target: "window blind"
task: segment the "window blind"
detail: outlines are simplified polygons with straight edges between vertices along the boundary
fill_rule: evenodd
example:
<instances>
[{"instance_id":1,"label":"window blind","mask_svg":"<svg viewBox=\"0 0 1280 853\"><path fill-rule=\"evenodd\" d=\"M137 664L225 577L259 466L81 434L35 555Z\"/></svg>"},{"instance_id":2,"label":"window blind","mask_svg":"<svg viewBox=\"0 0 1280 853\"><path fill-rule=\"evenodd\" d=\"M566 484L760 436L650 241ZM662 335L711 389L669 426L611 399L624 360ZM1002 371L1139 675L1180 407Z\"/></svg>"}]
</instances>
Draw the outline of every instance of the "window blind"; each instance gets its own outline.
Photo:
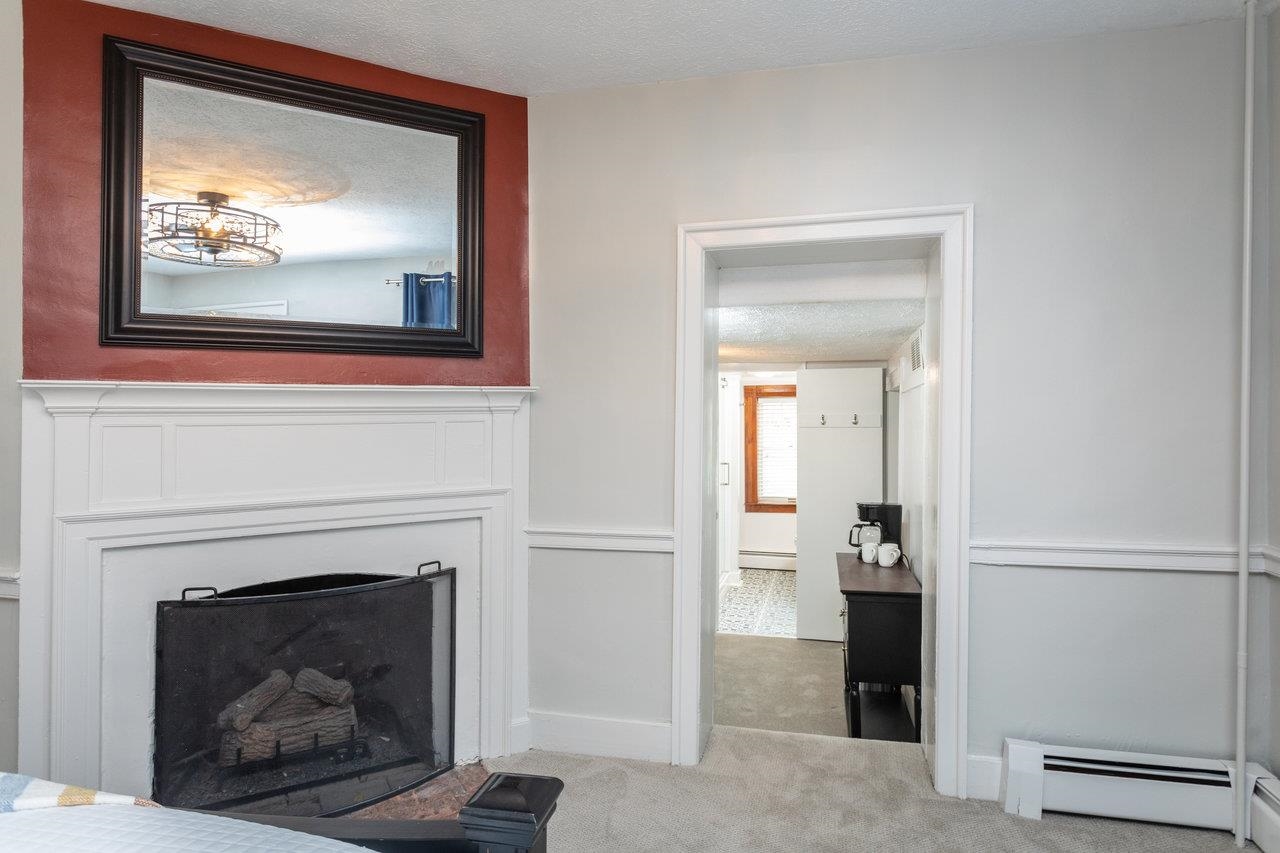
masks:
<instances>
[{"instance_id":1,"label":"window blind","mask_svg":"<svg viewBox=\"0 0 1280 853\"><path fill-rule=\"evenodd\" d=\"M757 401L756 417L757 441L757 499L762 502L776 503L794 501L797 494L797 412L796 397L760 397Z\"/></svg>"}]
</instances>

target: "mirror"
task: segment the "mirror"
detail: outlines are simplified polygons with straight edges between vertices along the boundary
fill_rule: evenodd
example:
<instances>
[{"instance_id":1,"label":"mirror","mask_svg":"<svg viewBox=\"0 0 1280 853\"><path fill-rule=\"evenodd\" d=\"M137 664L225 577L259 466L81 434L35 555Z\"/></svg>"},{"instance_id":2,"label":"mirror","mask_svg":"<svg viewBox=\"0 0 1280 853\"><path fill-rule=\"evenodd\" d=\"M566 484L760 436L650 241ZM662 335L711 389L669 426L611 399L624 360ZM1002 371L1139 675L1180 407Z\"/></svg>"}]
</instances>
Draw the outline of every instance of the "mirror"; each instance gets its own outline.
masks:
<instances>
[{"instance_id":1,"label":"mirror","mask_svg":"<svg viewBox=\"0 0 1280 853\"><path fill-rule=\"evenodd\" d=\"M106 166L104 194L103 343L465 355L480 355L480 183L483 116L125 42L107 41Z\"/></svg>"}]
</instances>

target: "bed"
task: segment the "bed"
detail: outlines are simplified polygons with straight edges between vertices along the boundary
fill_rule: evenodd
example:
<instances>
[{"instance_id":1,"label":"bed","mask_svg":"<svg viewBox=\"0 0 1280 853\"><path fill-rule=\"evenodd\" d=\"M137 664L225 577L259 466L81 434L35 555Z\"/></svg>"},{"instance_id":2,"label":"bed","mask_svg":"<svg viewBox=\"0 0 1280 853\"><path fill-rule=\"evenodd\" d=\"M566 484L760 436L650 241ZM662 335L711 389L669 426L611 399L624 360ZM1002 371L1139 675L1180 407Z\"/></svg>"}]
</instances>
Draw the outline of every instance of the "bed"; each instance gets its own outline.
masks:
<instances>
[{"instance_id":1,"label":"bed","mask_svg":"<svg viewBox=\"0 0 1280 853\"><path fill-rule=\"evenodd\" d=\"M491 775L463 807L457 820L376 820L352 818L312 818L203 812L165 808L145 800L68 786L16 774L0 773L0 851L31 853L187 853L194 850L203 853L341 853L363 849L394 853L513 853L546 851L547 826L564 783L552 777L500 773Z\"/></svg>"}]
</instances>

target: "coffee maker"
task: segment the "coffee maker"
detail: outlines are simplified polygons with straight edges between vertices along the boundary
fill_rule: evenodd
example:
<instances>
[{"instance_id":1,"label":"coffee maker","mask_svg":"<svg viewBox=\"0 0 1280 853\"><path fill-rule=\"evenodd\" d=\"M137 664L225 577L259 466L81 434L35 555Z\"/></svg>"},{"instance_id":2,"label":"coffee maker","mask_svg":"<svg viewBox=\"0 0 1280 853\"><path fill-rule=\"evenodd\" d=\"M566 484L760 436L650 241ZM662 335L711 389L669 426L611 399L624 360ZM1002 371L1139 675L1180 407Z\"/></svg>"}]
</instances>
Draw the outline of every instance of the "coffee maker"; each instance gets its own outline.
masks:
<instances>
[{"instance_id":1,"label":"coffee maker","mask_svg":"<svg viewBox=\"0 0 1280 853\"><path fill-rule=\"evenodd\" d=\"M877 524L881 531L880 542L893 543L902 546L901 533L901 521L902 509L901 504L877 502L859 502L857 506L858 518L862 524Z\"/></svg>"}]
</instances>

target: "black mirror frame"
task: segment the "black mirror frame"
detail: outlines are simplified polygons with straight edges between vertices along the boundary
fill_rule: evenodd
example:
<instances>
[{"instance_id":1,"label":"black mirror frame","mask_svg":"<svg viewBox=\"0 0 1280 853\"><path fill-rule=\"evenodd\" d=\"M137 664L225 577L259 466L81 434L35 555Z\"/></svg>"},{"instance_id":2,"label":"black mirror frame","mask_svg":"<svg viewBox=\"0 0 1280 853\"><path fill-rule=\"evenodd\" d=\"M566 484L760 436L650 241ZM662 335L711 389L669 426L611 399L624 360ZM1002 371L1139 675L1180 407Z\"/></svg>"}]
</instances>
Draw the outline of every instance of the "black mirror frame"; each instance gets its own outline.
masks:
<instances>
[{"instance_id":1,"label":"black mirror frame","mask_svg":"<svg viewBox=\"0 0 1280 853\"><path fill-rule=\"evenodd\" d=\"M100 343L106 345L305 351L472 357L482 356L483 295L482 278L484 115L255 68L107 36L104 40L104 83L101 312ZM146 76L375 121L456 136L459 148L459 298L457 330L442 330L333 323L304 323L228 317L210 318L141 314L141 205L142 85Z\"/></svg>"}]
</instances>

